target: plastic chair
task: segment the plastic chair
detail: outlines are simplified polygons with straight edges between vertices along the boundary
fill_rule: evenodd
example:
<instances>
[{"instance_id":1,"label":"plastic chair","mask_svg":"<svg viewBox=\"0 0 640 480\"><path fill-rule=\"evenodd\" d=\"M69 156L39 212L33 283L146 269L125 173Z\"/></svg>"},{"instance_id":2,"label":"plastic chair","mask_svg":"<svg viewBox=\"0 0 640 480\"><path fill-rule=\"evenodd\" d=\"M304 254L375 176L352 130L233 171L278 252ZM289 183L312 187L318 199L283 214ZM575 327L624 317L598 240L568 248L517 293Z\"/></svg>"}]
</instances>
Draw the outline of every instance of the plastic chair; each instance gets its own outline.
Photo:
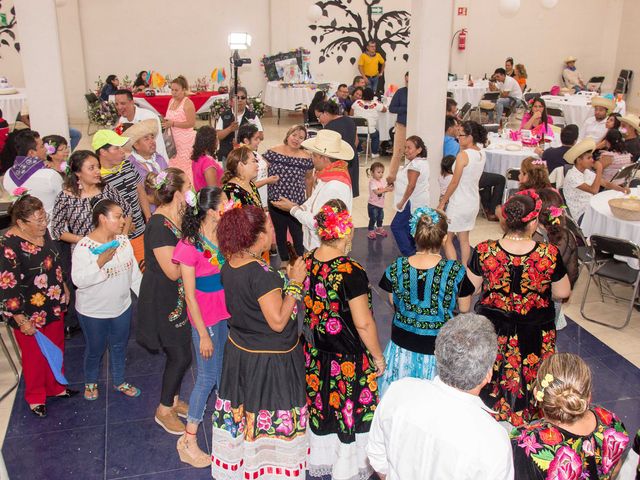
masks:
<instances>
[{"instance_id":1,"label":"plastic chair","mask_svg":"<svg viewBox=\"0 0 640 480\"><path fill-rule=\"evenodd\" d=\"M548 116L553 118L554 125L561 127L564 127L566 124L566 122L563 111L559 108L547 107L547 114Z\"/></svg>"},{"instance_id":2,"label":"plastic chair","mask_svg":"<svg viewBox=\"0 0 640 480\"><path fill-rule=\"evenodd\" d=\"M366 137L365 144L365 167L368 163L371 147L370 134L369 123L367 118L361 117L357 117L353 116L355 117L351 117L354 121L357 127L366 127L367 131L366 135L364 134L358 134L358 137Z\"/></svg>"},{"instance_id":3,"label":"plastic chair","mask_svg":"<svg viewBox=\"0 0 640 480\"><path fill-rule=\"evenodd\" d=\"M640 284L640 270L631 268L625 260L618 260L613 256L625 256L640 262L640 247L631 241L600 235L591 235L590 240L593 259L589 267L589 278L582 299L580 311L582 316L588 321L617 329L623 329L628 325L634 306L638 304L638 288ZM585 313L585 305L589 287L592 280L596 282L599 288L601 298L603 303L605 297L629 302L626 319L622 325L615 325L589 317ZM622 297L613 292L610 283L621 284L632 287L632 294L630 298Z\"/></svg>"}]
</instances>

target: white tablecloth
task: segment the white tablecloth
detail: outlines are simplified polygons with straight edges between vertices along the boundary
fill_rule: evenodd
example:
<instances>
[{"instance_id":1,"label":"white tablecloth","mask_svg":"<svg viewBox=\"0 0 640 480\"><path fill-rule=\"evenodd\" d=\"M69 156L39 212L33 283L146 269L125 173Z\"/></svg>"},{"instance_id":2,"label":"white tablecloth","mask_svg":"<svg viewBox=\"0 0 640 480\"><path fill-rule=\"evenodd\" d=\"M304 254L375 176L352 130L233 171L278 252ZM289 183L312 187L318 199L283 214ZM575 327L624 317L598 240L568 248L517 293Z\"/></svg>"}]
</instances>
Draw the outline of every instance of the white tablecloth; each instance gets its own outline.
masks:
<instances>
[{"instance_id":1,"label":"white tablecloth","mask_svg":"<svg viewBox=\"0 0 640 480\"><path fill-rule=\"evenodd\" d=\"M22 88L18 88L18 93L7 95L0 95L0 108L2 111L2 116L9 124L13 124L15 122L18 115L21 111L23 104L27 101L26 89Z\"/></svg>"},{"instance_id":2,"label":"white tablecloth","mask_svg":"<svg viewBox=\"0 0 640 480\"><path fill-rule=\"evenodd\" d=\"M395 126L397 115L386 110L388 111L379 113L378 120L377 128L379 133L380 141L386 141L390 140L389 130ZM389 104L388 101L386 104L387 108Z\"/></svg>"},{"instance_id":3,"label":"white tablecloth","mask_svg":"<svg viewBox=\"0 0 640 480\"><path fill-rule=\"evenodd\" d=\"M532 147L522 147L519 142L514 142L495 137L490 139L490 145L485 149L486 161L484 171L491 173L495 173L505 175L508 169L513 168L520 168L523 159L533 156L537 157ZM515 151L505 149L509 145L517 145L521 146L521 150Z\"/></svg>"},{"instance_id":4,"label":"white tablecloth","mask_svg":"<svg viewBox=\"0 0 640 480\"><path fill-rule=\"evenodd\" d=\"M465 103L469 102L472 106L476 106L482 98L484 94L488 89L488 80L476 80L473 87L469 87L467 81L461 80L448 82L447 90L452 92L454 98L458 104L458 108L461 108Z\"/></svg>"},{"instance_id":5,"label":"white tablecloth","mask_svg":"<svg viewBox=\"0 0 640 480\"><path fill-rule=\"evenodd\" d=\"M222 94L218 95L213 95L197 110L197 114L209 113L212 105L214 101L219 100L228 100L228 94ZM134 97L134 103L138 106L149 110L161 116L164 116L164 113L159 112L143 97Z\"/></svg>"},{"instance_id":6,"label":"white tablecloth","mask_svg":"<svg viewBox=\"0 0 640 480\"><path fill-rule=\"evenodd\" d=\"M621 192L609 190L598 193L592 197L583 217L581 224L582 231L587 237L593 234L604 235L629 240L640 245L640 221L628 221L617 218L612 213L608 203L609 199L618 198L625 195ZM640 268L637 261L625 258L630 267L637 269Z\"/></svg>"},{"instance_id":7,"label":"white tablecloth","mask_svg":"<svg viewBox=\"0 0 640 480\"><path fill-rule=\"evenodd\" d=\"M264 91L263 100L265 104L273 108L294 111L299 103L309 106L317 90L315 87L310 86L288 87L283 88L281 81L268 81ZM335 85L332 83L328 94L331 95L335 90Z\"/></svg>"},{"instance_id":8,"label":"white tablecloth","mask_svg":"<svg viewBox=\"0 0 640 480\"><path fill-rule=\"evenodd\" d=\"M584 95L573 95L561 97L546 95L542 97L548 107L562 109L566 124L574 124L581 128L586 119L593 114L593 109L591 105L591 97Z\"/></svg>"}]
</instances>

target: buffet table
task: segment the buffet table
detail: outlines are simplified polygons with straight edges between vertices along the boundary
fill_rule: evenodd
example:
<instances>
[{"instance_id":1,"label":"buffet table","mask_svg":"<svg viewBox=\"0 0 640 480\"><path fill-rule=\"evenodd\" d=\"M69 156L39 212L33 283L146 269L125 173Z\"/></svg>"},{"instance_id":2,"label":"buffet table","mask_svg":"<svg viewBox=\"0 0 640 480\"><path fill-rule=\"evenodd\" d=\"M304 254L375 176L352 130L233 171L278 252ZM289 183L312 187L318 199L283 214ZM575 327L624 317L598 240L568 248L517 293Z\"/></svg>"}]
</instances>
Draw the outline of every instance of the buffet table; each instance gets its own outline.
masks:
<instances>
[{"instance_id":1,"label":"buffet table","mask_svg":"<svg viewBox=\"0 0 640 480\"><path fill-rule=\"evenodd\" d=\"M139 107L148 109L162 116L166 115L167 109L172 97L170 94L157 94L154 96L147 96L143 93L139 94L134 94L134 103ZM208 113L214 101L228 98L228 94L219 94L215 91L205 91L201 92L196 92L188 96L193 101L197 114Z\"/></svg>"}]
</instances>

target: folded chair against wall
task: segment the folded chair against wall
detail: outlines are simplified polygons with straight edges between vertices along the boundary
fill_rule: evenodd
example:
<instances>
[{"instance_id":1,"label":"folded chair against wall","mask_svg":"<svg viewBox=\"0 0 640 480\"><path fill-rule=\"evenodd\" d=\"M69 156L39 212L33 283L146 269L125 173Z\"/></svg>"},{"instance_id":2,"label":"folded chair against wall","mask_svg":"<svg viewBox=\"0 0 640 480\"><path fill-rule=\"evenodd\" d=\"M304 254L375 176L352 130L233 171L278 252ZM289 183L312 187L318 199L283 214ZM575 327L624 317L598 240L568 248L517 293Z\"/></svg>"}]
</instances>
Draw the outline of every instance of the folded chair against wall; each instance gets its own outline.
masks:
<instances>
[{"instance_id":1,"label":"folded chair against wall","mask_svg":"<svg viewBox=\"0 0 640 480\"><path fill-rule=\"evenodd\" d=\"M601 88L605 78L604 76L594 76L589 79L586 86L588 91L594 91L599 93L601 92Z\"/></svg>"},{"instance_id":2,"label":"folded chair against wall","mask_svg":"<svg viewBox=\"0 0 640 480\"><path fill-rule=\"evenodd\" d=\"M640 246L630 241L612 237L597 235L592 235L590 239L593 258L593 262L589 265L589 278L583 296L580 310L581 314L586 320L616 329L622 329L628 325L634 306L639 305L638 296L640 281L640 270L630 267L626 261L614 258L614 256L628 257L640 263ZM628 302L626 321L620 326L607 321L611 319L613 315L607 315L600 319L591 318L585 314L585 304L592 278L597 285L603 303L605 297ZM619 284L629 286L632 290L629 298L620 296L613 291L612 284Z\"/></svg>"}]
</instances>

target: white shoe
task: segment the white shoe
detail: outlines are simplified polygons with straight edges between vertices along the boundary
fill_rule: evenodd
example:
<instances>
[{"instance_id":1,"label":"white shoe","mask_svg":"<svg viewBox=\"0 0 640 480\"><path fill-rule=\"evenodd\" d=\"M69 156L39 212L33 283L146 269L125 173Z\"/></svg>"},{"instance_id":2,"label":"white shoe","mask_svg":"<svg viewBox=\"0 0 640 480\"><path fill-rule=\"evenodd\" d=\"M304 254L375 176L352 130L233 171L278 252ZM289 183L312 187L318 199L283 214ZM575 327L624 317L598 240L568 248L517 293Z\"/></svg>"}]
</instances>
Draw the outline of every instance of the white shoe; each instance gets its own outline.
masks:
<instances>
[{"instance_id":1,"label":"white shoe","mask_svg":"<svg viewBox=\"0 0 640 480\"><path fill-rule=\"evenodd\" d=\"M379 158L379 154L372 153L371 156L372 159Z\"/></svg>"}]
</instances>

